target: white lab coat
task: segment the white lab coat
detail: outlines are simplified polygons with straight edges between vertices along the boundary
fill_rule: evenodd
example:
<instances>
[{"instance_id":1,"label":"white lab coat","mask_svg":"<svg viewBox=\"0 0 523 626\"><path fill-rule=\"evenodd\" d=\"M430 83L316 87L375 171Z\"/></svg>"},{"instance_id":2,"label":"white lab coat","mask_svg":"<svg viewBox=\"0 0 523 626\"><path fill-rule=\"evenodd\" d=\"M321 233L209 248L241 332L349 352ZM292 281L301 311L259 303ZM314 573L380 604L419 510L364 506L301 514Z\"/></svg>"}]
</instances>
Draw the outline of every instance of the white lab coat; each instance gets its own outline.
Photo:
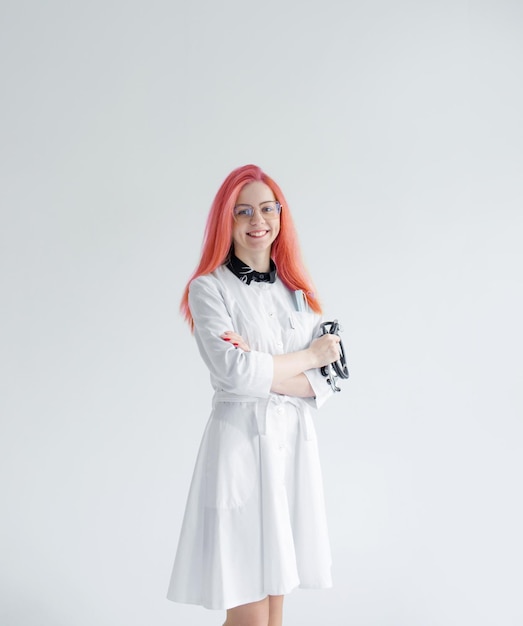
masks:
<instances>
[{"instance_id":1,"label":"white lab coat","mask_svg":"<svg viewBox=\"0 0 523 626\"><path fill-rule=\"evenodd\" d=\"M320 317L311 311L298 312L294 295L278 278L274 283L258 282L244 283L224 265L210 274L197 278L190 285L189 302L195 325L195 337L201 354L208 368L215 393L212 412L204 433L196 463L167 597L173 601L197 604L213 609L224 609L260 600L268 595L288 594L293 588L326 588L331 586L330 566L331 560L324 504L321 472L310 406L319 407L333 392L319 370L309 370L306 374L316 395L315 399L301 399L272 393L273 355L305 349L319 332ZM237 349L219 337L227 329L239 333L251 348L250 353Z\"/></svg>"}]
</instances>

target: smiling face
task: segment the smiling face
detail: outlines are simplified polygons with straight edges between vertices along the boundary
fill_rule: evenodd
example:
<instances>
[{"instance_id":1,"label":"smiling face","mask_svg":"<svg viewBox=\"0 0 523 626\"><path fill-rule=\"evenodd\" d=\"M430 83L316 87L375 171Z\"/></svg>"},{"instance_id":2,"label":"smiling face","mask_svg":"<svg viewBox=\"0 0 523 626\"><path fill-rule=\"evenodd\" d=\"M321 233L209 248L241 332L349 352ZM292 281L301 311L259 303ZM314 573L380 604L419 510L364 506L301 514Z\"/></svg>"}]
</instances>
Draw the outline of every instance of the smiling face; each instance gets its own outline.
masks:
<instances>
[{"instance_id":1,"label":"smiling face","mask_svg":"<svg viewBox=\"0 0 523 626\"><path fill-rule=\"evenodd\" d=\"M249 217L235 218L233 222L232 237L235 254L243 261L258 271L268 271L270 260L270 252L272 244L278 235L280 228L279 213L268 215L264 208L276 200L274 194L268 185L260 181L255 181L245 185L238 196L235 206L245 205L254 209L253 215Z\"/></svg>"}]
</instances>

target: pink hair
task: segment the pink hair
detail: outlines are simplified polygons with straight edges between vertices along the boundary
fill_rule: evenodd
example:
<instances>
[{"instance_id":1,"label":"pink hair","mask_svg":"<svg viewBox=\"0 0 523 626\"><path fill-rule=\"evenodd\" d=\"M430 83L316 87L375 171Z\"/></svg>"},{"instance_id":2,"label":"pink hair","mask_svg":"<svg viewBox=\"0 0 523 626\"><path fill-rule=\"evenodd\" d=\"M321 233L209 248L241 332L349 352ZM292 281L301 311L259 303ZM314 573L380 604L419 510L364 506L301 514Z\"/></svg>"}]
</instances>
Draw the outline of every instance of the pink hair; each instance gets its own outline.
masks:
<instances>
[{"instance_id":1,"label":"pink hair","mask_svg":"<svg viewBox=\"0 0 523 626\"><path fill-rule=\"evenodd\" d=\"M190 278L185 288L181 302L180 311L193 329L194 324L188 302L189 287L192 280L202 275L210 273L225 262L231 249L233 213L233 209L241 189L251 182L260 181L269 186L282 206L280 221L280 231L272 246L271 255L277 267L278 276L290 290L303 290L311 309L318 313L322 312L321 306L313 290L313 284L303 264L298 241L297 233L284 196L279 186L256 165L246 165L232 171L223 182L214 199L207 219L200 262L197 268Z\"/></svg>"}]
</instances>

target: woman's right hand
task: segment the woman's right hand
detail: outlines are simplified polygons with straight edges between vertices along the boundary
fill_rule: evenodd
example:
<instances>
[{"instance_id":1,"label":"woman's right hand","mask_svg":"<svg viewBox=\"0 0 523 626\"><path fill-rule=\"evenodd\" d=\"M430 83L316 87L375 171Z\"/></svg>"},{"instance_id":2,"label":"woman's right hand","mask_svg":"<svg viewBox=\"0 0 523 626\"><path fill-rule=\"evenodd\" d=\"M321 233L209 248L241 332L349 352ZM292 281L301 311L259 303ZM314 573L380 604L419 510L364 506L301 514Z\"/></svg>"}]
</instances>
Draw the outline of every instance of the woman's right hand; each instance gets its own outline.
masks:
<instances>
[{"instance_id":1,"label":"woman's right hand","mask_svg":"<svg viewBox=\"0 0 523 626\"><path fill-rule=\"evenodd\" d=\"M250 352L250 348L246 341L244 340L242 336L238 334L233 331L226 331L219 336L225 341L230 342L235 348L239 348L245 352Z\"/></svg>"},{"instance_id":2,"label":"woman's right hand","mask_svg":"<svg viewBox=\"0 0 523 626\"><path fill-rule=\"evenodd\" d=\"M340 353L339 346L340 338L338 335L329 333L313 340L309 348L309 350L313 356L314 362L316 363L314 367L319 368L330 364L336 361L340 358Z\"/></svg>"}]
</instances>

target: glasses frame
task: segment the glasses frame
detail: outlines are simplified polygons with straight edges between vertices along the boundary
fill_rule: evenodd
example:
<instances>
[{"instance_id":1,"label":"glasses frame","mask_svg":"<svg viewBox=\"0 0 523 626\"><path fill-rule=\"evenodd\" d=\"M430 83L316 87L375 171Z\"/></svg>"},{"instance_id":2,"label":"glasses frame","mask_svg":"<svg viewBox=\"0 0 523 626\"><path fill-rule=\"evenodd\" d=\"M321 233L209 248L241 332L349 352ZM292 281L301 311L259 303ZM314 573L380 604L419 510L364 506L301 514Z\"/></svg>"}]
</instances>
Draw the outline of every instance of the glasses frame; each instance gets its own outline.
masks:
<instances>
[{"instance_id":1,"label":"glasses frame","mask_svg":"<svg viewBox=\"0 0 523 626\"><path fill-rule=\"evenodd\" d=\"M251 219L254 215L255 211L259 211L263 219L271 220L275 219L281 215L282 207L281 203L278 201L268 201L261 204L268 204L273 202L276 206L276 212L272 215L265 215L263 212L263 205L257 209L247 204L238 204L233 207L233 218L237 221L245 219ZM238 207L242 207L242 210L250 210L250 213L243 215L237 215L236 211Z\"/></svg>"}]
</instances>

